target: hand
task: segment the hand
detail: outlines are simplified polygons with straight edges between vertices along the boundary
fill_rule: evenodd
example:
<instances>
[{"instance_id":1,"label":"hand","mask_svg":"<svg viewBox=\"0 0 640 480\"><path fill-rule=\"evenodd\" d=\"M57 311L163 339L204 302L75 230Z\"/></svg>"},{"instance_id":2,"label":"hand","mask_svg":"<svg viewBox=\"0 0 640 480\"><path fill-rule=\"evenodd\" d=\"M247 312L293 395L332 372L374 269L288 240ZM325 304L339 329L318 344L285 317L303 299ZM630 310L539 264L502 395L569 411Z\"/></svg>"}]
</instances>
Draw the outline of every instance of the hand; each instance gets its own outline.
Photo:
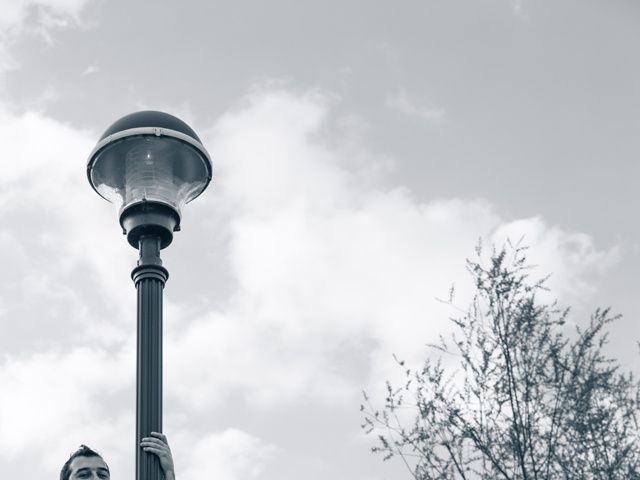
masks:
<instances>
[{"instance_id":1,"label":"hand","mask_svg":"<svg viewBox=\"0 0 640 480\"><path fill-rule=\"evenodd\" d=\"M175 480L175 474L172 454L165 435L157 432L151 432L151 436L143 438L140 445L143 449L146 452L155 454L158 458L166 480Z\"/></svg>"}]
</instances>

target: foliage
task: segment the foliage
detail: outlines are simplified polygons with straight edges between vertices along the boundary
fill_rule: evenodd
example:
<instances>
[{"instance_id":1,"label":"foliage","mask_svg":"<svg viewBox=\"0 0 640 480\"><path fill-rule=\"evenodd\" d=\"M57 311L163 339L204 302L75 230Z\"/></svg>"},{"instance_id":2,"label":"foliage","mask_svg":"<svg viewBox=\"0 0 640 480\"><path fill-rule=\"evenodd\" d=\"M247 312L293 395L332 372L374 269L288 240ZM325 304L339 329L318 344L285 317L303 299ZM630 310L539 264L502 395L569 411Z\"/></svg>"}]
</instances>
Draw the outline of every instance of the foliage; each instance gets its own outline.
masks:
<instances>
[{"instance_id":1,"label":"foliage","mask_svg":"<svg viewBox=\"0 0 640 480\"><path fill-rule=\"evenodd\" d=\"M640 396L639 385L630 374L621 374L619 364L602 353L607 340L606 326L617 317L600 308L593 314L588 326L572 335L565 334L567 311L539 301L536 296L544 289L544 281L530 281L525 247L509 246L492 255L488 265L483 265L479 247L477 261L468 261L468 270L475 280L476 294L467 312L461 318L453 319L457 332L448 343L441 338L439 344L430 347L459 358L461 368L453 372L446 371L440 360L427 360L421 369L413 370L398 361L406 376L406 383L398 388L387 382L387 396L382 409L374 409L367 394L362 408L366 433L378 434L379 443L372 450L383 454L385 459L397 456L403 460L416 480L447 479L517 480L552 479L640 479L640 454L637 419Z\"/></svg>"}]
</instances>

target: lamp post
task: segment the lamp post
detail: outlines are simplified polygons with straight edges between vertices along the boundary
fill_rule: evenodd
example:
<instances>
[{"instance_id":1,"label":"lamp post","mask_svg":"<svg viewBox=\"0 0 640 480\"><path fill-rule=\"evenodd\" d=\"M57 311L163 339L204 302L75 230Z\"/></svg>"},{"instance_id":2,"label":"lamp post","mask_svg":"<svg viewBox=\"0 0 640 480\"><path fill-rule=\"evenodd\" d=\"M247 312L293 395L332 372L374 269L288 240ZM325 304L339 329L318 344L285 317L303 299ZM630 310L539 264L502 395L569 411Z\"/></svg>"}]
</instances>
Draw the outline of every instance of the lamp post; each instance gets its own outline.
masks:
<instances>
[{"instance_id":1,"label":"lamp post","mask_svg":"<svg viewBox=\"0 0 640 480\"><path fill-rule=\"evenodd\" d=\"M151 431L162 432L162 292L169 273L162 265L160 251L171 243L174 232L180 230L181 208L202 193L212 180L212 166L210 158L197 135L186 123L171 115L155 111L141 111L126 116L113 123L104 133L89 157L87 171L89 182L98 194L118 207L120 225L130 245L139 250L139 260L131 275L137 290L137 366L136 403L136 480L160 480L162 476L157 456L142 452L140 445L141 439L150 435Z\"/></svg>"}]
</instances>

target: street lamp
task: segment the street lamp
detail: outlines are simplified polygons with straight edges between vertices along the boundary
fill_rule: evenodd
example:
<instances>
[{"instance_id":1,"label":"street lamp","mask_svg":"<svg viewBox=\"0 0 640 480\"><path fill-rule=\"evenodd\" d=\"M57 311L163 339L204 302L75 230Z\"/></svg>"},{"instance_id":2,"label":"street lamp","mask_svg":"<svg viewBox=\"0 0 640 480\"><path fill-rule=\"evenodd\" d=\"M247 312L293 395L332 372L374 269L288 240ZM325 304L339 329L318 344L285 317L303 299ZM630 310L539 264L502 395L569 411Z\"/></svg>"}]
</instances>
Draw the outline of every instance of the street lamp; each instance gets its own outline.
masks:
<instances>
[{"instance_id":1,"label":"street lamp","mask_svg":"<svg viewBox=\"0 0 640 480\"><path fill-rule=\"evenodd\" d=\"M162 291L169 274L162 264L159 251L171 243L174 232L180 230L181 208L205 190L212 178L212 164L209 156L195 132L185 123L172 115L155 111L141 111L126 116L113 123L104 133L89 157L87 171L89 182L98 194L118 207L120 224L129 243L140 252L139 260L131 275L137 290L137 363L136 414L136 480L158 480L162 478L158 460L155 455L143 454L139 444L152 431L162 432Z\"/></svg>"}]
</instances>

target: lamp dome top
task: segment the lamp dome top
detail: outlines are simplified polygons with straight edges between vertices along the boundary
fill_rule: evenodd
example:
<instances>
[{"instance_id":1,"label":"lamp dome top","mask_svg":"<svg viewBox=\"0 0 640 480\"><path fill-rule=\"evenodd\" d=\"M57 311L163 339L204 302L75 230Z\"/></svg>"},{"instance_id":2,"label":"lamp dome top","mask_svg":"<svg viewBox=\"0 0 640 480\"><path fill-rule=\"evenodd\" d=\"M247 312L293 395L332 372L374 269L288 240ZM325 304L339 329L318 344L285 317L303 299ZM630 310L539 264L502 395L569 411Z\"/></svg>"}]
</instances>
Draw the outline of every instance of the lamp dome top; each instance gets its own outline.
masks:
<instances>
[{"instance_id":1,"label":"lamp dome top","mask_svg":"<svg viewBox=\"0 0 640 480\"><path fill-rule=\"evenodd\" d=\"M192 138L198 142L201 142L194 130L182 120L172 115L163 112L147 110L148 111L140 111L126 115L115 122L107 128L100 138L101 141L113 134L123 131L136 128L145 128L150 127L163 128L177 131Z\"/></svg>"}]
</instances>

